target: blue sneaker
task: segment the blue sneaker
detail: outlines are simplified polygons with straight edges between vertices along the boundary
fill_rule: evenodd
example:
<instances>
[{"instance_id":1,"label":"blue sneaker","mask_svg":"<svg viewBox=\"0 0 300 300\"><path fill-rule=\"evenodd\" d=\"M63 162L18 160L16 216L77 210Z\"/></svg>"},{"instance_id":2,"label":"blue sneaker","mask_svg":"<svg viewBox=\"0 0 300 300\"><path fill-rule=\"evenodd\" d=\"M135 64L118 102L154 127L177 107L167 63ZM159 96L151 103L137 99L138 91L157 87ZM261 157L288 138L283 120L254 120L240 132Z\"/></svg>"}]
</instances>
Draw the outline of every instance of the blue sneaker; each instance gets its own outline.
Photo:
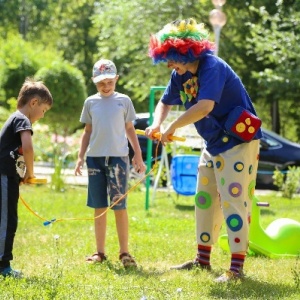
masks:
<instances>
[{"instance_id":1,"label":"blue sneaker","mask_svg":"<svg viewBox=\"0 0 300 300\"><path fill-rule=\"evenodd\" d=\"M4 277L21 278L22 278L22 273L20 271L14 270L9 266L9 267L4 268L1 272L0 270L0 275Z\"/></svg>"}]
</instances>

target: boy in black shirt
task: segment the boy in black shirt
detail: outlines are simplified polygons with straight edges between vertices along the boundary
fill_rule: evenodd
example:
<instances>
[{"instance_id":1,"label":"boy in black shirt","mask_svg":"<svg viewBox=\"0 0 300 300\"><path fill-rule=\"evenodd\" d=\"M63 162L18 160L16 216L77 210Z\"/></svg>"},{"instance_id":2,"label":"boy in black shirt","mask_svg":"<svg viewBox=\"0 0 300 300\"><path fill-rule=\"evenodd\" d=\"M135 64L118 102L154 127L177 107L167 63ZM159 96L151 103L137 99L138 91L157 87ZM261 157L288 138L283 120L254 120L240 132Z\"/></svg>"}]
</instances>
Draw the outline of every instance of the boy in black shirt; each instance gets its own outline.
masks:
<instances>
[{"instance_id":1,"label":"boy in black shirt","mask_svg":"<svg viewBox=\"0 0 300 300\"><path fill-rule=\"evenodd\" d=\"M36 121L43 117L46 112L50 109L53 103L52 95L46 86L41 82L27 78L24 83L19 93L17 101L17 111L12 114L5 123L0 133L0 275L4 276L21 277L21 272L11 269L10 262L13 258L13 245L15 234L17 229L18 217L17 209L19 194L19 186L20 182L26 183L28 179L34 178L33 166L34 160L34 155L32 139L32 124Z\"/></svg>"}]
</instances>

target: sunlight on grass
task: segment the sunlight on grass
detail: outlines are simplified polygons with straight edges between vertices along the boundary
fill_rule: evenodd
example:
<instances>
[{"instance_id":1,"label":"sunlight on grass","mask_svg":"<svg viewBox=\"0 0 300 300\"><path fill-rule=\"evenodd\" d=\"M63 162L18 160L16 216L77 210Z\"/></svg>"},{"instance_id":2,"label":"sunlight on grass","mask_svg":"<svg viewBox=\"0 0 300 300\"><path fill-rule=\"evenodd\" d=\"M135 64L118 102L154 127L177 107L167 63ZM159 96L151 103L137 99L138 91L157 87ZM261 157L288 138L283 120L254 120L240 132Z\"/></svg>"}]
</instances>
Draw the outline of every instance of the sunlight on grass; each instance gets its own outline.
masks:
<instances>
[{"instance_id":1,"label":"sunlight on grass","mask_svg":"<svg viewBox=\"0 0 300 300\"><path fill-rule=\"evenodd\" d=\"M143 191L134 192L129 195L128 205L130 224L130 251L135 257L139 266L137 270L125 270L118 260L118 244L113 213L108 211L107 251L108 261L102 264L90 265L85 263L85 257L95 251L93 220L81 220L93 217L93 210L86 207L86 189L82 187L68 187L65 193L53 192L46 186L21 186L21 195L35 212L44 219L78 218L79 220L67 220L44 226L42 220L35 216L20 202L19 207L19 227L16 235L13 267L20 270L25 274L22 280L4 279L0 278L0 299L144 299L294 299L299 299L300 258L280 259L272 259L260 256L248 256L245 265L247 280L224 285L216 284L213 280L229 267L230 253L224 253L217 244L214 248L212 255L213 272L194 269L190 271L179 271L169 270L171 266L194 258L196 249L193 202L193 197L181 197L176 200L176 195L158 192L154 203L150 203L150 210L145 212L145 195ZM268 201L271 207L262 210L262 225L266 226L276 218L287 217L299 221L300 197L290 200L276 197L275 193L268 196L261 196L261 201Z\"/></svg>"}]
</instances>

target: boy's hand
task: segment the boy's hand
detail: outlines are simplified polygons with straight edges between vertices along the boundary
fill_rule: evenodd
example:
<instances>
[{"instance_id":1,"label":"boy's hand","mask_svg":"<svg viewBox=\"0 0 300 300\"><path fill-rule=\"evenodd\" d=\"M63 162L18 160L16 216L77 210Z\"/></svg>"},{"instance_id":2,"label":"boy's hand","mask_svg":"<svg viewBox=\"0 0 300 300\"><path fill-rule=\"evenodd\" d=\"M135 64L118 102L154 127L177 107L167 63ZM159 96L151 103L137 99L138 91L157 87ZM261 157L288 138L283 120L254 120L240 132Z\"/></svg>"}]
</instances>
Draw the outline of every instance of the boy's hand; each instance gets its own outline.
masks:
<instances>
[{"instance_id":1,"label":"boy's hand","mask_svg":"<svg viewBox=\"0 0 300 300\"><path fill-rule=\"evenodd\" d=\"M82 159L78 159L75 167L75 176L80 175L82 175L82 169L84 164L84 160Z\"/></svg>"},{"instance_id":2,"label":"boy's hand","mask_svg":"<svg viewBox=\"0 0 300 300\"><path fill-rule=\"evenodd\" d=\"M31 180L37 177L33 176L34 177L29 177L25 175L25 176L22 180L21 178L20 185L25 184L31 184L31 182L28 182Z\"/></svg>"},{"instance_id":3,"label":"boy's hand","mask_svg":"<svg viewBox=\"0 0 300 300\"><path fill-rule=\"evenodd\" d=\"M140 173L144 173L146 169L146 167L143 161L141 156L134 155L132 160L132 164L136 172Z\"/></svg>"},{"instance_id":4,"label":"boy's hand","mask_svg":"<svg viewBox=\"0 0 300 300\"><path fill-rule=\"evenodd\" d=\"M153 140L158 139L153 135L156 135L154 134L160 132L160 127L156 127L150 126L146 128L145 131L145 137L146 135L149 139Z\"/></svg>"}]
</instances>

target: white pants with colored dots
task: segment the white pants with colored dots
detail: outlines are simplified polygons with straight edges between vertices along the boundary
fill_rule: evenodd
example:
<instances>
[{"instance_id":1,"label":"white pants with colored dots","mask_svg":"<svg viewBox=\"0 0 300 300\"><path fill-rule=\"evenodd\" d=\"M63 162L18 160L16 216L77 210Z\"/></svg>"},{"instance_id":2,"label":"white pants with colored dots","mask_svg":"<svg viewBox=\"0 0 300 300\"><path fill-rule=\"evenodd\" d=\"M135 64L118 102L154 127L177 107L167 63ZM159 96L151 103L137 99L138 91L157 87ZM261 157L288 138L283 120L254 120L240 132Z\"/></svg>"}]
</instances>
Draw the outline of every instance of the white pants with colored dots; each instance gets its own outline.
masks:
<instances>
[{"instance_id":1,"label":"white pants with colored dots","mask_svg":"<svg viewBox=\"0 0 300 300\"><path fill-rule=\"evenodd\" d=\"M259 154L259 140L254 140L250 142L238 145L231 149L216 156L212 156L205 149L201 154L199 163L197 193L195 198L196 231L198 244L210 246L217 242L220 229L225 218L225 220L231 253L247 251L248 247L249 224L251 209L251 199L254 194Z\"/></svg>"}]
</instances>

